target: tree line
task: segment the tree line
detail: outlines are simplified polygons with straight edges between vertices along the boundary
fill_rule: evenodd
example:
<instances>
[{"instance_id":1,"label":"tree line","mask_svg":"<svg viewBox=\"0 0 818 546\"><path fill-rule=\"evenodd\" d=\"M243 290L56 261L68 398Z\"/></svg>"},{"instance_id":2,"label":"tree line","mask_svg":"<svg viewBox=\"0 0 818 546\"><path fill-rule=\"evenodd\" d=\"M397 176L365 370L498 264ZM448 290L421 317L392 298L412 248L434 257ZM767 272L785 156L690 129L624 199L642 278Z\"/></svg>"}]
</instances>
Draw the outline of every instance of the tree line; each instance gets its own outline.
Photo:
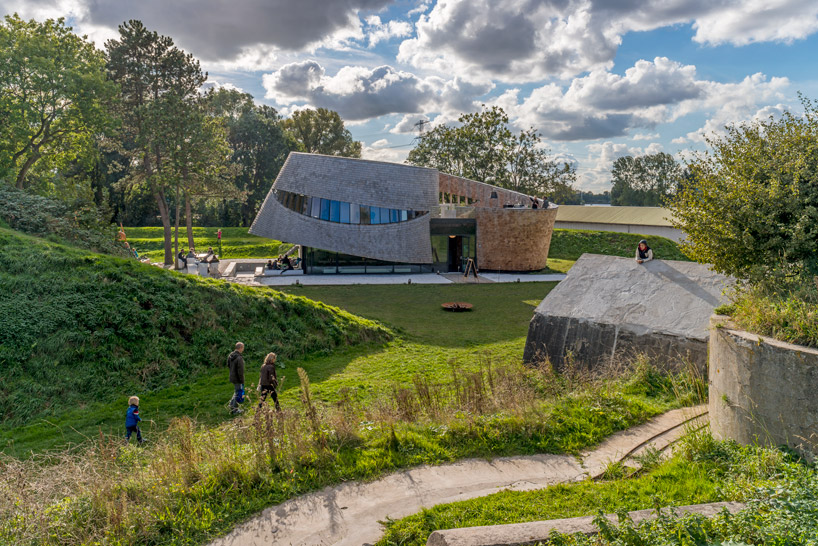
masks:
<instances>
[{"instance_id":1,"label":"tree line","mask_svg":"<svg viewBox=\"0 0 818 546\"><path fill-rule=\"evenodd\" d=\"M132 20L119 25L119 36L106 42L103 51L73 32L62 19L39 22L9 15L0 24L0 178L23 190L65 200L91 200L114 221L135 225L162 223L165 239L165 263L172 263L173 246L178 250L178 231L183 217L191 245L193 216L206 223L249 226L290 151L361 157L361 143L354 141L337 112L324 109L304 109L285 119L272 107L256 104L250 94L223 88L202 91L208 76L194 57L175 46L172 39L147 29L140 21Z\"/></svg>"}]
</instances>

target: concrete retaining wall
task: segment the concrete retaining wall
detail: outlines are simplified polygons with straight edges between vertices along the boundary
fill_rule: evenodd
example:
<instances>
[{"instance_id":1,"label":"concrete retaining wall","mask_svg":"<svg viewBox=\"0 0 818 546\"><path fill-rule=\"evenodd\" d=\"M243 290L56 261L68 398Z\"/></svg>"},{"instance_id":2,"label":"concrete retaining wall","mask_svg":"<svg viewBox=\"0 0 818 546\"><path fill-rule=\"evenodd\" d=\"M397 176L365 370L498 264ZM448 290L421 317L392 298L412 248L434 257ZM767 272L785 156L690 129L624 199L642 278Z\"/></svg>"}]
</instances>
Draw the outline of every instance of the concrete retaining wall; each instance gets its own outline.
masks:
<instances>
[{"instance_id":1,"label":"concrete retaining wall","mask_svg":"<svg viewBox=\"0 0 818 546\"><path fill-rule=\"evenodd\" d=\"M727 317L715 316L711 318L709 372L709 408L712 432L716 438L733 439L743 444L787 445L811 458L817 453L818 439L818 350L770 339L734 328Z\"/></svg>"}]
</instances>

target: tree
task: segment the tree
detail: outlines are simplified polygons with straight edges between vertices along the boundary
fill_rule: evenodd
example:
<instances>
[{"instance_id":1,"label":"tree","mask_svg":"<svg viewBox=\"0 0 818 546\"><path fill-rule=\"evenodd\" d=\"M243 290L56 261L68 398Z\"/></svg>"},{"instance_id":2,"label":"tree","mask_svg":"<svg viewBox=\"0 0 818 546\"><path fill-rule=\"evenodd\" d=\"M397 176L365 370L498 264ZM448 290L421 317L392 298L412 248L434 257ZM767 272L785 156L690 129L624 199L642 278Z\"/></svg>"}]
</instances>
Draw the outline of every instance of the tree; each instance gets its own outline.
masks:
<instances>
[{"instance_id":1,"label":"tree","mask_svg":"<svg viewBox=\"0 0 818 546\"><path fill-rule=\"evenodd\" d=\"M232 184L240 167L230 162L231 154L224 118L211 115L208 111L205 96L187 101L175 94L162 104L164 118L173 122L168 124L168 130L161 134L164 139L163 146L167 151L163 176L168 186L174 188L175 215L174 254L178 253L178 233L181 201L184 200L188 249L194 246L192 226L192 200L197 199L224 198L231 197L239 199L244 195Z\"/></svg>"},{"instance_id":2,"label":"tree","mask_svg":"<svg viewBox=\"0 0 818 546\"><path fill-rule=\"evenodd\" d=\"M691 175L670 204L676 226L688 235L682 246L683 250L696 260L713 264L715 270L753 281L761 281L779 278L783 275L818 275L818 112L814 102L802 97L805 113L802 117L786 111L782 117L729 126L724 137L713 136L708 140L711 150L699 156L690 166Z\"/></svg>"},{"instance_id":3,"label":"tree","mask_svg":"<svg viewBox=\"0 0 818 546\"><path fill-rule=\"evenodd\" d=\"M543 148L540 136L533 128L516 134L509 129L507 116L501 108L495 106L478 113L460 115L460 127L439 126L420 137L418 144L409 154L407 162L415 165L435 168L443 172L495 185L528 194L548 195L552 201L563 202L571 197L576 176L573 166L550 159L548 151Z\"/></svg>"},{"instance_id":4,"label":"tree","mask_svg":"<svg viewBox=\"0 0 818 546\"><path fill-rule=\"evenodd\" d=\"M208 103L212 113L225 119L228 130L233 162L242 168L236 178L236 186L247 197L242 203L231 201L227 204L241 209L241 225L250 226L289 153L299 149L299 144L291 134L284 130L281 117L274 108L264 105L256 105L251 95L234 90L221 89L208 94Z\"/></svg>"},{"instance_id":5,"label":"tree","mask_svg":"<svg viewBox=\"0 0 818 546\"><path fill-rule=\"evenodd\" d=\"M614 163L612 171L612 177L611 204L617 206L662 206L668 198L675 194L683 175L682 168L669 153L661 152L638 157L627 156L618 158Z\"/></svg>"},{"instance_id":6,"label":"tree","mask_svg":"<svg viewBox=\"0 0 818 546\"><path fill-rule=\"evenodd\" d=\"M175 180L171 169L165 166L170 147L176 141L174 124L178 122L173 113L199 100L198 91L208 76L201 71L198 61L173 45L172 39L147 30L140 21L131 20L119 26L119 39L106 41L108 75L111 79L119 84L121 92L117 112L122 125L123 152L129 160L128 183L134 185L145 184L156 201L164 230L165 264L173 263L171 243L171 224L168 197L169 184Z\"/></svg>"},{"instance_id":7,"label":"tree","mask_svg":"<svg viewBox=\"0 0 818 546\"><path fill-rule=\"evenodd\" d=\"M354 141L351 135L344 125L343 121L337 112L320 108L316 110L307 109L294 112L290 119L284 120L284 126L302 146L304 152L356 158L361 157L361 142Z\"/></svg>"},{"instance_id":8,"label":"tree","mask_svg":"<svg viewBox=\"0 0 818 546\"><path fill-rule=\"evenodd\" d=\"M108 103L116 94L116 85L106 79L104 56L84 37L77 36L64 24L64 20L24 21L16 15L7 15L0 27L0 158L0 175L7 174L15 180L15 185L21 189L28 187L27 178L37 164L44 158L56 163L68 161L82 154L91 147L93 136L109 124Z\"/></svg>"}]
</instances>

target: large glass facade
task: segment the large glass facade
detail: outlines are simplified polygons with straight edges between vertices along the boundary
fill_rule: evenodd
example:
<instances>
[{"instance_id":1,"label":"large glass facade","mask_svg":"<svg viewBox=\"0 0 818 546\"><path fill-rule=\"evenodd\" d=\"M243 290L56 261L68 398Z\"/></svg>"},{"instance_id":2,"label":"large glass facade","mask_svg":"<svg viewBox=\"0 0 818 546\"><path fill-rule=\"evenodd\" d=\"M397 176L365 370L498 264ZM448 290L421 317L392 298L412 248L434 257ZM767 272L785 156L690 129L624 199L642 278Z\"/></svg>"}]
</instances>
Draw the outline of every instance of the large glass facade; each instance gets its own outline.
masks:
<instances>
[{"instance_id":1,"label":"large glass facade","mask_svg":"<svg viewBox=\"0 0 818 546\"><path fill-rule=\"evenodd\" d=\"M305 247L303 253L305 272L309 274L373 274L396 273L420 273L433 272L432 264L411 264L383 261L313 248Z\"/></svg>"},{"instance_id":2,"label":"large glass facade","mask_svg":"<svg viewBox=\"0 0 818 546\"><path fill-rule=\"evenodd\" d=\"M311 197L281 190L275 190L276 199L287 208L316 219L337 223L371 225L405 222L411 220L428 213L428 211L419 211L387 208L364 205L334 200Z\"/></svg>"}]
</instances>

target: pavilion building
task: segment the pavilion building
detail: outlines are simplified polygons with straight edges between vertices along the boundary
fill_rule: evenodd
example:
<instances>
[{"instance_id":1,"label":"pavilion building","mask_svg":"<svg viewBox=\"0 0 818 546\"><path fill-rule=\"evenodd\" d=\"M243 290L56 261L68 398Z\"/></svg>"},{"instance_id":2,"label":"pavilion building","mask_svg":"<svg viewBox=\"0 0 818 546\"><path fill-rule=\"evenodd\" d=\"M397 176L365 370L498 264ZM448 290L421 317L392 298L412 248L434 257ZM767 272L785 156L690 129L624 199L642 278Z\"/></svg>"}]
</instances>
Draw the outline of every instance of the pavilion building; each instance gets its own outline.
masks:
<instances>
[{"instance_id":1,"label":"pavilion building","mask_svg":"<svg viewBox=\"0 0 818 546\"><path fill-rule=\"evenodd\" d=\"M452 272L463 271L471 258L480 270L507 271L535 271L545 268L557 209L555 205L533 209L531 196L488 184L438 172L434 169L384 162L292 152L288 157L250 228L250 233L299 245L304 270L306 274Z\"/></svg>"}]
</instances>

